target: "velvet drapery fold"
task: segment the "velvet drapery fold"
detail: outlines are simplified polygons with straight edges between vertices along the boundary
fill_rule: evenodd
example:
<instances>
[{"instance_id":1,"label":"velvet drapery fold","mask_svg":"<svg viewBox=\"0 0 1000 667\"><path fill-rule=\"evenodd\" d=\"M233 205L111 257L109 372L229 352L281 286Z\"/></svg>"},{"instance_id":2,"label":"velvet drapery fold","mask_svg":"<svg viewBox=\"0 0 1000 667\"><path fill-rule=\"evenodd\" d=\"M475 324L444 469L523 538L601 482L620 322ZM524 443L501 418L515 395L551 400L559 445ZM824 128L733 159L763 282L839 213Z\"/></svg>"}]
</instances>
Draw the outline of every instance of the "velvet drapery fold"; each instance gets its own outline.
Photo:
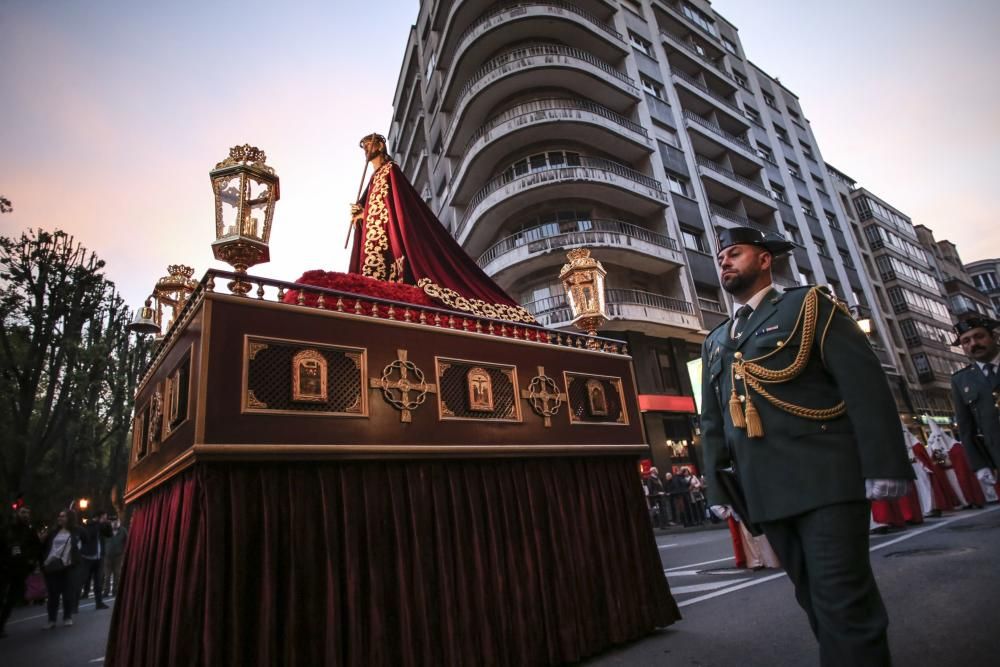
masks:
<instances>
[{"instance_id":1,"label":"velvet drapery fold","mask_svg":"<svg viewBox=\"0 0 1000 667\"><path fill-rule=\"evenodd\" d=\"M537 665L571 662L670 624L681 617L667 587L633 457L459 460L455 461L361 461L310 463L201 463L136 501L106 659L109 665Z\"/></svg>"}]
</instances>

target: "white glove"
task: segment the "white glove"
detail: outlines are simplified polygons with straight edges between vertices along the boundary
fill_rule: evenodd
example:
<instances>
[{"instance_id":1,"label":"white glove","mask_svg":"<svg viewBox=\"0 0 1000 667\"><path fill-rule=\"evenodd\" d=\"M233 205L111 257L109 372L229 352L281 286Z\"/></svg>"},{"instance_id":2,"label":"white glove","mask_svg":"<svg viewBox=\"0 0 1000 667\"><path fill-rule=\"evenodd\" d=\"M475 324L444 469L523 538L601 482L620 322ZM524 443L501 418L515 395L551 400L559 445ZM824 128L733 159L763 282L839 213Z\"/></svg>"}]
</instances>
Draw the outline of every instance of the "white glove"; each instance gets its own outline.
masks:
<instances>
[{"instance_id":1,"label":"white glove","mask_svg":"<svg viewBox=\"0 0 1000 667\"><path fill-rule=\"evenodd\" d=\"M732 514L732 509L727 505L715 505L710 508L713 514L720 519L724 520L729 518Z\"/></svg>"},{"instance_id":2,"label":"white glove","mask_svg":"<svg viewBox=\"0 0 1000 667\"><path fill-rule=\"evenodd\" d=\"M904 479L865 479L866 497L870 500L876 500L898 498L904 497L908 493L909 487L909 481Z\"/></svg>"},{"instance_id":3,"label":"white glove","mask_svg":"<svg viewBox=\"0 0 1000 667\"><path fill-rule=\"evenodd\" d=\"M980 468L976 473L977 478L983 483L989 485L996 485L996 479L991 469L987 468Z\"/></svg>"}]
</instances>

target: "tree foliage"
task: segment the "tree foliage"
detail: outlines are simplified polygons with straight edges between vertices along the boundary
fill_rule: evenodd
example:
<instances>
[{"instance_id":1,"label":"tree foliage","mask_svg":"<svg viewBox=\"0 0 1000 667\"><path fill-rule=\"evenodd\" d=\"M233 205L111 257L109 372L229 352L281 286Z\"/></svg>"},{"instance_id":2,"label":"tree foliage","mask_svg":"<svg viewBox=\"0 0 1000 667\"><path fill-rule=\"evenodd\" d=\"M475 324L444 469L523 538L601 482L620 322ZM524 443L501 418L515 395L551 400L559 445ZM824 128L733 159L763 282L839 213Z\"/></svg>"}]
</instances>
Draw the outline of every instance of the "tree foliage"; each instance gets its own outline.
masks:
<instances>
[{"instance_id":1,"label":"tree foliage","mask_svg":"<svg viewBox=\"0 0 1000 667\"><path fill-rule=\"evenodd\" d=\"M10 398L0 402L0 497L9 498L18 491L45 513L67 505L75 497L93 497L98 506L108 506L112 487L120 493L128 457L128 435L135 384L149 354L149 343L128 336L129 309L102 272L105 263L64 232L37 231L23 233L19 238L0 237L0 395Z\"/></svg>"},{"instance_id":2,"label":"tree foliage","mask_svg":"<svg viewBox=\"0 0 1000 667\"><path fill-rule=\"evenodd\" d=\"M0 196L0 213L9 213L13 211L13 207L11 201L5 197Z\"/></svg>"}]
</instances>

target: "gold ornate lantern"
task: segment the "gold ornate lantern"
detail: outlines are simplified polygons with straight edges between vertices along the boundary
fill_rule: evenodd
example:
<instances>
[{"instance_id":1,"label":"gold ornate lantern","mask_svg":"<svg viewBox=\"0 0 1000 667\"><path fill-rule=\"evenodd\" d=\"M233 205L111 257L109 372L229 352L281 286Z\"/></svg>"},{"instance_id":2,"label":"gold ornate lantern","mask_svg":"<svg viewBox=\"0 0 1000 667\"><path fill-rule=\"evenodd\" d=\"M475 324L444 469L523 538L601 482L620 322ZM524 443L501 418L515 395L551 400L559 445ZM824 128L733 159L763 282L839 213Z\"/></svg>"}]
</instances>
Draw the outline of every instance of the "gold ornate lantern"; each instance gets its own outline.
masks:
<instances>
[{"instance_id":1,"label":"gold ornate lantern","mask_svg":"<svg viewBox=\"0 0 1000 667\"><path fill-rule=\"evenodd\" d=\"M589 249L579 248L567 252L568 263L562 267L559 277L562 282L573 317L572 324L592 336L597 336L597 330L609 319L606 310L605 282L607 273L599 261L591 257Z\"/></svg>"},{"instance_id":2,"label":"gold ornate lantern","mask_svg":"<svg viewBox=\"0 0 1000 667\"><path fill-rule=\"evenodd\" d=\"M154 288L154 292L161 312L163 307L167 306L171 308L171 316L166 329L171 327L190 296L198 285L197 281L193 280L194 268L180 264L167 266L168 274L158 280Z\"/></svg>"},{"instance_id":3,"label":"gold ornate lantern","mask_svg":"<svg viewBox=\"0 0 1000 667\"><path fill-rule=\"evenodd\" d=\"M279 198L279 179L273 168L265 164L266 154L255 147L245 144L230 149L229 157L216 165L210 174L215 200L216 241L212 244L214 257L231 265L239 277L228 285L230 291L238 295L245 295L252 286L241 278L249 267L269 261L269 239L275 203Z\"/></svg>"}]
</instances>

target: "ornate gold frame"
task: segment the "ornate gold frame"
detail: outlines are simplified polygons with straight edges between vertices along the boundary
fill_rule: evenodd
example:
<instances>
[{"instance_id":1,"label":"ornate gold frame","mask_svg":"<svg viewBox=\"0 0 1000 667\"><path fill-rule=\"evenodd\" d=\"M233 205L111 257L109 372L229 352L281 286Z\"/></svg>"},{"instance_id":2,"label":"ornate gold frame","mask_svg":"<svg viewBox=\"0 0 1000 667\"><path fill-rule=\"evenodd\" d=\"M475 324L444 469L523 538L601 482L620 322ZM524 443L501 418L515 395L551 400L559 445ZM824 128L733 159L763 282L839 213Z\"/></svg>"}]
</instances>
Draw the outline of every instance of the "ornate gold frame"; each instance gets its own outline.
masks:
<instances>
[{"instance_id":1,"label":"ornate gold frame","mask_svg":"<svg viewBox=\"0 0 1000 667\"><path fill-rule=\"evenodd\" d=\"M244 334L243 355L241 386L241 414L292 415L302 417L369 417L369 407L367 383L367 348L272 337L268 337ZM353 407L357 406L357 411L336 412L330 411L279 410L270 408L258 401L248 387L249 362L261 347L254 349L253 345L261 345L265 346L269 343L276 343L298 345L309 348L344 351L353 361L359 374L359 395Z\"/></svg>"},{"instance_id":2,"label":"ornate gold frame","mask_svg":"<svg viewBox=\"0 0 1000 667\"><path fill-rule=\"evenodd\" d=\"M622 377L618 376L609 376L590 373L567 371L563 372L564 385L567 396L567 413L570 425L618 426L625 426L629 425L628 405L625 400ZM569 399L571 385L574 380L590 380L592 379L609 381L617 391L621 407L621 414L618 421L593 421L576 418ZM588 404L590 399L588 394Z\"/></svg>"},{"instance_id":3,"label":"ornate gold frame","mask_svg":"<svg viewBox=\"0 0 1000 667\"><path fill-rule=\"evenodd\" d=\"M517 377L517 365L435 356L435 376L438 387L437 398L439 421L462 421L485 422L514 423L523 423L520 390ZM506 375L512 383L514 393L513 408L513 415L509 417L491 417L487 418L461 417L456 416L445 406L440 388L442 375L454 363L467 364L474 367L483 369L496 368Z\"/></svg>"},{"instance_id":4,"label":"ornate gold frame","mask_svg":"<svg viewBox=\"0 0 1000 667\"><path fill-rule=\"evenodd\" d=\"M192 406L193 398L191 389L193 381L194 342L192 342L187 350L188 360L188 380L187 413L186 418L173 427L169 426L173 414L176 410L180 387L178 380L182 364L178 364L167 376L164 382L164 418L162 426L161 445L181 427L191 419L193 410Z\"/></svg>"},{"instance_id":5,"label":"ornate gold frame","mask_svg":"<svg viewBox=\"0 0 1000 667\"><path fill-rule=\"evenodd\" d=\"M311 348L301 350L294 355L292 361L292 402L308 402L325 403L328 399L328 363L325 357L316 350ZM319 371L319 389L317 393L304 393L301 386L303 366L310 362L317 364Z\"/></svg>"}]
</instances>

